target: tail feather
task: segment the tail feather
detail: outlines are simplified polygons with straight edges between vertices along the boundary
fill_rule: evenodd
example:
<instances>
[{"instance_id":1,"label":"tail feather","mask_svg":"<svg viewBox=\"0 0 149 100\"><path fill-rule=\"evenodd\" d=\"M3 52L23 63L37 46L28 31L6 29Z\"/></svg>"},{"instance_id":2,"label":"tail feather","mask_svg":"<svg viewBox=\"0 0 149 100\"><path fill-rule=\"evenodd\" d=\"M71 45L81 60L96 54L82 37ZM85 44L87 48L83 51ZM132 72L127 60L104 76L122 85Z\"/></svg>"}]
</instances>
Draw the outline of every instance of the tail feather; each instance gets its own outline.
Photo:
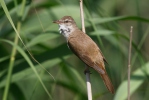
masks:
<instances>
[{"instance_id":1,"label":"tail feather","mask_svg":"<svg viewBox=\"0 0 149 100\"><path fill-rule=\"evenodd\" d=\"M114 94L115 90L114 92L114 88L113 85L110 79L107 74L107 73L103 74L100 74L100 75L102 78L104 82L104 83L109 91L113 94Z\"/></svg>"}]
</instances>

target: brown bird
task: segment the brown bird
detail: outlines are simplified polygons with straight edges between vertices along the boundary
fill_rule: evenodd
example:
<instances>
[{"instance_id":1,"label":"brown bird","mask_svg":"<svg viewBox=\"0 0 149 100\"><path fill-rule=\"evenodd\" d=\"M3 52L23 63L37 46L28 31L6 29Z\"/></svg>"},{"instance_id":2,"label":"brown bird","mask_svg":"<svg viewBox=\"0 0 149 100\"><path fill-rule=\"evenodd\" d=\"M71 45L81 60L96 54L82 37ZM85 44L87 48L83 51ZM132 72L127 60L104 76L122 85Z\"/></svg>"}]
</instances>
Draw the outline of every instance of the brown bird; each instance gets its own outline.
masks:
<instances>
[{"instance_id":1,"label":"brown bird","mask_svg":"<svg viewBox=\"0 0 149 100\"><path fill-rule=\"evenodd\" d=\"M105 85L106 85L107 89L112 93L114 93L114 88L107 73L105 68L104 61L106 62L105 58L102 53L101 51L95 42L86 34L79 29L76 24L74 20L71 16L65 16L59 20L52 22L58 24L59 24L59 30L62 35L66 38L67 42L67 43L69 47L77 57L81 60L88 66L94 69L99 73L103 80Z\"/></svg>"}]
</instances>

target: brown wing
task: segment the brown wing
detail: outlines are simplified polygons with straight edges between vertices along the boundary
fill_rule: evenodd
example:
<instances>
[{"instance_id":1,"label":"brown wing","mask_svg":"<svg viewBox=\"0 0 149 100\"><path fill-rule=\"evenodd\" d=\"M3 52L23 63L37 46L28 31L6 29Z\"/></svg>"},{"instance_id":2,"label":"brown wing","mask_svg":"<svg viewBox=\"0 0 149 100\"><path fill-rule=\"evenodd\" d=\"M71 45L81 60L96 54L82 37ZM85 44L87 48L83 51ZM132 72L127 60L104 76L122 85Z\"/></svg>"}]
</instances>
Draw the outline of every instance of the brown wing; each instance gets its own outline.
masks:
<instances>
[{"instance_id":1,"label":"brown wing","mask_svg":"<svg viewBox=\"0 0 149 100\"><path fill-rule=\"evenodd\" d=\"M81 60L86 64L91 67L92 67L100 73L103 74L105 73L104 68L104 66L100 66L100 68L96 62L97 58L99 58L98 61L101 61L99 60L103 61L103 58L101 54L99 55L101 55L101 59L98 55L100 53L99 50L96 44L92 41L90 37L89 37L83 33L78 35L80 36L76 38L75 36L69 38L68 43L69 48L73 51L71 52L75 52L73 53L81 59L79 60Z\"/></svg>"},{"instance_id":2,"label":"brown wing","mask_svg":"<svg viewBox=\"0 0 149 100\"><path fill-rule=\"evenodd\" d=\"M72 46L70 42L68 42L68 45L71 51L81 60L89 66L93 66L94 64L95 63L91 60L92 59L87 56L83 54L80 54L80 52L76 52L76 51L73 46Z\"/></svg>"},{"instance_id":3,"label":"brown wing","mask_svg":"<svg viewBox=\"0 0 149 100\"><path fill-rule=\"evenodd\" d=\"M93 68L99 73L103 80L106 86L111 93L114 93L114 88L109 77L108 78L108 74L106 72L104 64L104 61L106 61L100 50L97 46L92 40L92 39L85 34L83 32L82 34L80 33L77 37L76 39L76 36L73 36L68 39L68 44L69 48L73 51L75 55L79 57L84 63Z\"/></svg>"}]
</instances>

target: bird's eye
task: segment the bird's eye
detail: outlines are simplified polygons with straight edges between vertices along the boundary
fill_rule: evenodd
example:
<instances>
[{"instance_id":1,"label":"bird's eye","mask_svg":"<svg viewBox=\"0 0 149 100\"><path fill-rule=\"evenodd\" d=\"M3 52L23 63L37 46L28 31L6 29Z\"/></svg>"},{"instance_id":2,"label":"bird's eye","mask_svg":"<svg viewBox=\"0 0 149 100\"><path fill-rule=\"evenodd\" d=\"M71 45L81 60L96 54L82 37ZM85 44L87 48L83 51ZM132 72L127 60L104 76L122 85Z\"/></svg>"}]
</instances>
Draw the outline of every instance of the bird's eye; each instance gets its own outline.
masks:
<instances>
[{"instance_id":1,"label":"bird's eye","mask_svg":"<svg viewBox=\"0 0 149 100\"><path fill-rule=\"evenodd\" d=\"M65 23L68 23L70 21L66 20Z\"/></svg>"}]
</instances>

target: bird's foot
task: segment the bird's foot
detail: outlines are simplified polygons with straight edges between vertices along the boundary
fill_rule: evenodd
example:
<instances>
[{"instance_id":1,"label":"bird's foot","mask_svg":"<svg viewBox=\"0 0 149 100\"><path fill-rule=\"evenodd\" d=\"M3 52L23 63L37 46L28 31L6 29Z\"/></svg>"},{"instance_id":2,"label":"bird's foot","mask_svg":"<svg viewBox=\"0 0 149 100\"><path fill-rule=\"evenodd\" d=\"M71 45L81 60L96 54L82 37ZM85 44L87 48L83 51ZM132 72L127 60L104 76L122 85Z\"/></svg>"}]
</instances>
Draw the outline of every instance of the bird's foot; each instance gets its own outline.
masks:
<instances>
[{"instance_id":1,"label":"bird's foot","mask_svg":"<svg viewBox=\"0 0 149 100\"><path fill-rule=\"evenodd\" d=\"M87 67L84 71L85 76L87 74L85 73L93 74L89 71L89 67Z\"/></svg>"}]
</instances>

